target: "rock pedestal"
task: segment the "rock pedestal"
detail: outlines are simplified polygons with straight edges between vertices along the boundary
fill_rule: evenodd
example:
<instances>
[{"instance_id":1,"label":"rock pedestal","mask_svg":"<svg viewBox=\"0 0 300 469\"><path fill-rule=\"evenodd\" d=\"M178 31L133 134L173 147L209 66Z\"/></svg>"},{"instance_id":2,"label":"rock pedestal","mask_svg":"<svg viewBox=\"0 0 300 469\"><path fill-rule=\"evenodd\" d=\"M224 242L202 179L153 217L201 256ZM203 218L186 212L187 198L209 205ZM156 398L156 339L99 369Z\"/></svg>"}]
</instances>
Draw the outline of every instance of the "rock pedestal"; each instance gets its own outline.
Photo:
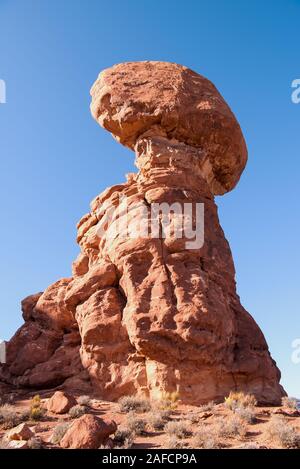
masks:
<instances>
[{"instance_id":1,"label":"rock pedestal","mask_svg":"<svg viewBox=\"0 0 300 469\"><path fill-rule=\"evenodd\" d=\"M125 394L142 393L158 399L162 392L177 390L183 403L199 404L212 400L221 401L232 389L254 394L260 403L278 404L285 393L279 383L280 373L271 357L264 337L254 320L242 307L236 291L234 267L230 248L219 223L214 196L223 194L236 186L247 160L247 150L240 128L234 116L212 83L185 67L161 62L137 62L117 65L101 73L92 90L92 114L99 123L113 134L117 140L135 151L138 174L128 174L126 183L109 188L93 200L90 211L78 224L78 242L82 251L74 263L72 278L60 280L46 290L23 301L24 324L8 344L8 364L2 368L2 379L20 386L40 387L61 385L86 391L91 386L103 399L114 400Z\"/></svg>"}]
</instances>

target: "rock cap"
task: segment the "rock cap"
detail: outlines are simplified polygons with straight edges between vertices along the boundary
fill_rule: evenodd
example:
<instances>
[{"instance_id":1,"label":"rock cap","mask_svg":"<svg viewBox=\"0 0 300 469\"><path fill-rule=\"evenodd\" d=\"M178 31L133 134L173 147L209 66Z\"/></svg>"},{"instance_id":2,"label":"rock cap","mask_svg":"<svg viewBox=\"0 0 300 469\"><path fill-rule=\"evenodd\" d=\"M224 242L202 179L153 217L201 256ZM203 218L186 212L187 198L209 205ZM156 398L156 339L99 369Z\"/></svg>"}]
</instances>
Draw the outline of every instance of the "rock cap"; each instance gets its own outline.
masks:
<instances>
[{"instance_id":1,"label":"rock cap","mask_svg":"<svg viewBox=\"0 0 300 469\"><path fill-rule=\"evenodd\" d=\"M101 72L91 91L92 100L91 107L92 115L100 125L113 134L118 141L129 148L134 149L137 141L144 133L163 136L200 149L199 158L206 158L206 169L212 192L218 196L233 189L238 181L247 161L247 150L241 129L234 115L214 85L207 79L186 67L173 63L153 61L129 62L116 65Z\"/></svg>"}]
</instances>

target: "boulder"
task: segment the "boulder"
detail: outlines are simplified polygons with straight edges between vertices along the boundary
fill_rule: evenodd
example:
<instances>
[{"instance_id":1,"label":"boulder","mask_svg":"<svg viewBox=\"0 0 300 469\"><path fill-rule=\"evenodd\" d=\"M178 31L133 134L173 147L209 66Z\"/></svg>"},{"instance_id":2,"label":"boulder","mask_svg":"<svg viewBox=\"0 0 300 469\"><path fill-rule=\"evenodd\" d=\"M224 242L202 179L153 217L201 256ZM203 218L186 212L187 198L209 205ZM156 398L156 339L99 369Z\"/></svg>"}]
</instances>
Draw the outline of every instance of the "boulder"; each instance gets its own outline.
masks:
<instances>
[{"instance_id":1,"label":"boulder","mask_svg":"<svg viewBox=\"0 0 300 469\"><path fill-rule=\"evenodd\" d=\"M8 440L22 440L27 441L33 437L34 433L30 428L27 423L21 423L21 424L5 433L5 438Z\"/></svg>"},{"instance_id":2,"label":"boulder","mask_svg":"<svg viewBox=\"0 0 300 469\"><path fill-rule=\"evenodd\" d=\"M71 408L77 404L77 402L75 398L71 395L63 391L56 391L50 399L48 400L47 405L47 410L53 413L58 414L64 414L68 412Z\"/></svg>"},{"instance_id":3,"label":"boulder","mask_svg":"<svg viewBox=\"0 0 300 469\"><path fill-rule=\"evenodd\" d=\"M115 433L117 429L117 425L114 421L100 418L90 414L87 414L74 421L61 440L60 445L62 448L79 449L98 449L101 445L105 444L109 437L111 435Z\"/></svg>"}]
</instances>

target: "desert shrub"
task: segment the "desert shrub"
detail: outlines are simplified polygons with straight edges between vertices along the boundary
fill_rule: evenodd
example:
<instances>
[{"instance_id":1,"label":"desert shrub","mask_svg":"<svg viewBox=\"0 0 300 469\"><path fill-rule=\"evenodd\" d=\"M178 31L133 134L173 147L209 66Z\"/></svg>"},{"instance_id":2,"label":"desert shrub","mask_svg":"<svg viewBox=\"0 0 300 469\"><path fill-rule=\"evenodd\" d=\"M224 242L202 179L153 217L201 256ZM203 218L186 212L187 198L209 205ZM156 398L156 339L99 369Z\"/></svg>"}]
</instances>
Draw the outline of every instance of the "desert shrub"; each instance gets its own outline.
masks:
<instances>
[{"instance_id":1,"label":"desert shrub","mask_svg":"<svg viewBox=\"0 0 300 469\"><path fill-rule=\"evenodd\" d=\"M204 405L199 406L199 411L204 412L209 412L213 411L215 407L215 403L212 401L211 401L206 404L202 404Z\"/></svg>"},{"instance_id":2,"label":"desert shrub","mask_svg":"<svg viewBox=\"0 0 300 469\"><path fill-rule=\"evenodd\" d=\"M235 414L242 420L247 423L251 424L255 423L256 419L256 415L254 410L253 408L249 406L250 407L236 407L234 411Z\"/></svg>"},{"instance_id":3,"label":"desert shrub","mask_svg":"<svg viewBox=\"0 0 300 469\"><path fill-rule=\"evenodd\" d=\"M168 411L158 410L153 410L148 416L148 421L153 430L163 430L165 427L166 423L169 419L169 413Z\"/></svg>"},{"instance_id":4,"label":"desert shrub","mask_svg":"<svg viewBox=\"0 0 300 469\"><path fill-rule=\"evenodd\" d=\"M171 421L166 424L165 429L166 433L170 436L174 436L178 438L184 438L188 437L192 435L192 431L191 431L189 422L181 420L176 420L178 421Z\"/></svg>"},{"instance_id":5,"label":"desert shrub","mask_svg":"<svg viewBox=\"0 0 300 469\"><path fill-rule=\"evenodd\" d=\"M170 420L172 413L172 411L168 409L159 409L159 412L163 419L167 422L169 420Z\"/></svg>"},{"instance_id":6,"label":"desert shrub","mask_svg":"<svg viewBox=\"0 0 300 469\"><path fill-rule=\"evenodd\" d=\"M250 394L245 394L242 392L230 392L229 396L225 400L225 406L230 409L242 420L247 423L253 423L256 421L256 417L254 407L256 406L257 402L254 396Z\"/></svg>"},{"instance_id":7,"label":"desert shrub","mask_svg":"<svg viewBox=\"0 0 300 469\"><path fill-rule=\"evenodd\" d=\"M12 405L8 404L4 404L4 405L0 407L0 424L2 425L3 429L10 429L29 419L30 415L29 411L27 410L17 413Z\"/></svg>"},{"instance_id":8,"label":"desert shrub","mask_svg":"<svg viewBox=\"0 0 300 469\"><path fill-rule=\"evenodd\" d=\"M162 409L169 410L173 410L177 408L178 404L179 396L179 392L177 391L173 391L175 392L164 392L161 394L160 403L160 408Z\"/></svg>"},{"instance_id":9,"label":"desert shrub","mask_svg":"<svg viewBox=\"0 0 300 469\"><path fill-rule=\"evenodd\" d=\"M4 404L4 405L0 407L0 423L4 429L9 429L14 427L21 423L20 417L18 415L13 406L8 404Z\"/></svg>"},{"instance_id":10,"label":"desert shrub","mask_svg":"<svg viewBox=\"0 0 300 469\"><path fill-rule=\"evenodd\" d=\"M166 445L168 449L183 449L185 446L184 442L174 435L170 435L167 440Z\"/></svg>"},{"instance_id":11,"label":"desert shrub","mask_svg":"<svg viewBox=\"0 0 300 469\"><path fill-rule=\"evenodd\" d=\"M228 397L225 398L225 406L232 410L234 410L238 407L255 407L257 404L256 398L252 395L248 394L244 394L243 392L233 392L231 391Z\"/></svg>"},{"instance_id":12,"label":"desert shrub","mask_svg":"<svg viewBox=\"0 0 300 469\"><path fill-rule=\"evenodd\" d=\"M18 414L19 423L25 422L29 420L30 418L30 412L27 408L26 410L24 410L19 413Z\"/></svg>"},{"instance_id":13,"label":"desert shrub","mask_svg":"<svg viewBox=\"0 0 300 469\"><path fill-rule=\"evenodd\" d=\"M29 418L35 421L41 420L43 417L45 413L45 411L41 406L41 399L39 395L35 395L32 399L30 403L30 405Z\"/></svg>"},{"instance_id":14,"label":"desert shrub","mask_svg":"<svg viewBox=\"0 0 300 469\"><path fill-rule=\"evenodd\" d=\"M31 403L31 407L40 407L41 405L41 399L39 395L36 395L32 398Z\"/></svg>"},{"instance_id":15,"label":"desert shrub","mask_svg":"<svg viewBox=\"0 0 300 469\"><path fill-rule=\"evenodd\" d=\"M288 424L284 419L283 416L272 416L272 417L267 427L267 434L269 438L274 440L278 443L285 448L300 448L300 436L296 429Z\"/></svg>"},{"instance_id":16,"label":"desert shrub","mask_svg":"<svg viewBox=\"0 0 300 469\"><path fill-rule=\"evenodd\" d=\"M30 412L30 418L35 421L38 421L43 419L45 413L44 409L40 408L32 408Z\"/></svg>"},{"instance_id":17,"label":"desert shrub","mask_svg":"<svg viewBox=\"0 0 300 469\"><path fill-rule=\"evenodd\" d=\"M189 412L186 416L186 420L192 423L193 424L198 423L199 421L199 417L198 413L194 412Z\"/></svg>"},{"instance_id":18,"label":"desert shrub","mask_svg":"<svg viewBox=\"0 0 300 469\"><path fill-rule=\"evenodd\" d=\"M297 410L297 400L295 398L287 397L287 396L282 398L282 406L288 409L295 410Z\"/></svg>"},{"instance_id":19,"label":"desert shrub","mask_svg":"<svg viewBox=\"0 0 300 469\"><path fill-rule=\"evenodd\" d=\"M89 396L85 395L81 395L83 396L79 396L77 400L78 404L82 406L89 406L91 404L91 400Z\"/></svg>"},{"instance_id":20,"label":"desert shrub","mask_svg":"<svg viewBox=\"0 0 300 469\"><path fill-rule=\"evenodd\" d=\"M43 447L42 441L41 439L37 437L34 437L28 440L28 445L29 449L42 449Z\"/></svg>"},{"instance_id":21,"label":"desert shrub","mask_svg":"<svg viewBox=\"0 0 300 469\"><path fill-rule=\"evenodd\" d=\"M146 429L147 425L146 426L146 421L137 416L134 412L130 412L127 417L127 426L130 431L135 433L137 435L142 435L146 433Z\"/></svg>"},{"instance_id":22,"label":"desert shrub","mask_svg":"<svg viewBox=\"0 0 300 469\"><path fill-rule=\"evenodd\" d=\"M54 429L51 438L51 442L54 444L59 444L65 434L69 428L70 427L70 423L66 422L65 422L58 424Z\"/></svg>"},{"instance_id":23,"label":"desert shrub","mask_svg":"<svg viewBox=\"0 0 300 469\"><path fill-rule=\"evenodd\" d=\"M114 448L123 448L127 449L131 448L134 442L135 434L135 432L128 428L121 428L116 431L116 432L114 436Z\"/></svg>"},{"instance_id":24,"label":"desert shrub","mask_svg":"<svg viewBox=\"0 0 300 469\"><path fill-rule=\"evenodd\" d=\"M87 409L85 406L81 405L74 405L69 411L69 416L73 419L74 419L78 418L87 413Z\"/></svg>"},{"instance_id":25,"label":"desert shrub","mask_svg":"<svg viewBox=\"0 0 300 469\"><path fill-rule=\"evenodd\" d=\"M221 418L217 419L215 423L216 429L218 436L226 438L238 437L241 438L245 437L247 432L247 427L245 422L237 415L233 415L228 418Z\"/></svg>"},{"instance_id":26,"label":"desert shrub","mask_svg":"<svg viewBox=\"0 0 300 469\"><path fill-rule=\"evenodd\" d=\"M147 412L151 410L151 406L150 402L147 399L136 396L124 396L118 401L120 408L121 412L128 412L133 411L142 413Z\"/></svg>"},{"instance_id":27,"label":"desert shrub","mask_svg":"<svg viewBox=\"0 0 300 469\"><path fill-rule=\"evenodd\" d=\"M216 449L220 448L220 444L219 439L214 427L203 424L202 424L198 427L194 440L194 447L196 448L209 449Z\"/></svg>"}]
</instances>

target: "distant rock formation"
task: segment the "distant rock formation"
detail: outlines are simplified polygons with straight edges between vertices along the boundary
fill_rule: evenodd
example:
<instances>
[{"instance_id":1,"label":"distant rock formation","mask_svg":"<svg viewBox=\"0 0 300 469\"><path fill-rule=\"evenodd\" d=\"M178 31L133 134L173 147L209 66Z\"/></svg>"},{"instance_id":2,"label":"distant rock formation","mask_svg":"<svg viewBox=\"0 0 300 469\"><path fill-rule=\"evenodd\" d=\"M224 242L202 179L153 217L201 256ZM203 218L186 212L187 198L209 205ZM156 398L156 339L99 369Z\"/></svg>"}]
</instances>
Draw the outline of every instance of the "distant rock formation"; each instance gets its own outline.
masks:
<instances>
[{"instance_id":1,"label":"distant rock formation","mask_svg":"<svg viewBox=\"0 0 300 469\"><path fill-rule=\"evenodd\" d=\"M82 251L73 265L73 278L61 279L44 292L26 298L22 303L24 324L10 341L7 348L7 364L1 367L2 380L23 387L37 388L61 386L86 391L90 386L103 398L114 400L125 394L143 393L157 399L165 391L177 390L184 403L200 404L211 400L220 401L232 390L240 390L254 394L260 403L278 404L285 393L279 383L280 373L270 355L264 336L253 319L243 308L236 292L235 273L231 252L219 222L214 197L232 190L238 181L247 161L247 150L240 127L226 103L210 81L183 66L160 62L134 62L117 65L102 72L91 90L92 99L91 110L94 118L120 142L135 151L138 174L128 174L126 183L109 188L93 200L90 212L78 223L78 242ZM197 209L204 209L204 243L197 244ZM193 227L194 240L185 229L189 224ZM149 232L149 222L157 233ZM164 214L162 207L172 207Z\"/></svg>"}]
</instances>

